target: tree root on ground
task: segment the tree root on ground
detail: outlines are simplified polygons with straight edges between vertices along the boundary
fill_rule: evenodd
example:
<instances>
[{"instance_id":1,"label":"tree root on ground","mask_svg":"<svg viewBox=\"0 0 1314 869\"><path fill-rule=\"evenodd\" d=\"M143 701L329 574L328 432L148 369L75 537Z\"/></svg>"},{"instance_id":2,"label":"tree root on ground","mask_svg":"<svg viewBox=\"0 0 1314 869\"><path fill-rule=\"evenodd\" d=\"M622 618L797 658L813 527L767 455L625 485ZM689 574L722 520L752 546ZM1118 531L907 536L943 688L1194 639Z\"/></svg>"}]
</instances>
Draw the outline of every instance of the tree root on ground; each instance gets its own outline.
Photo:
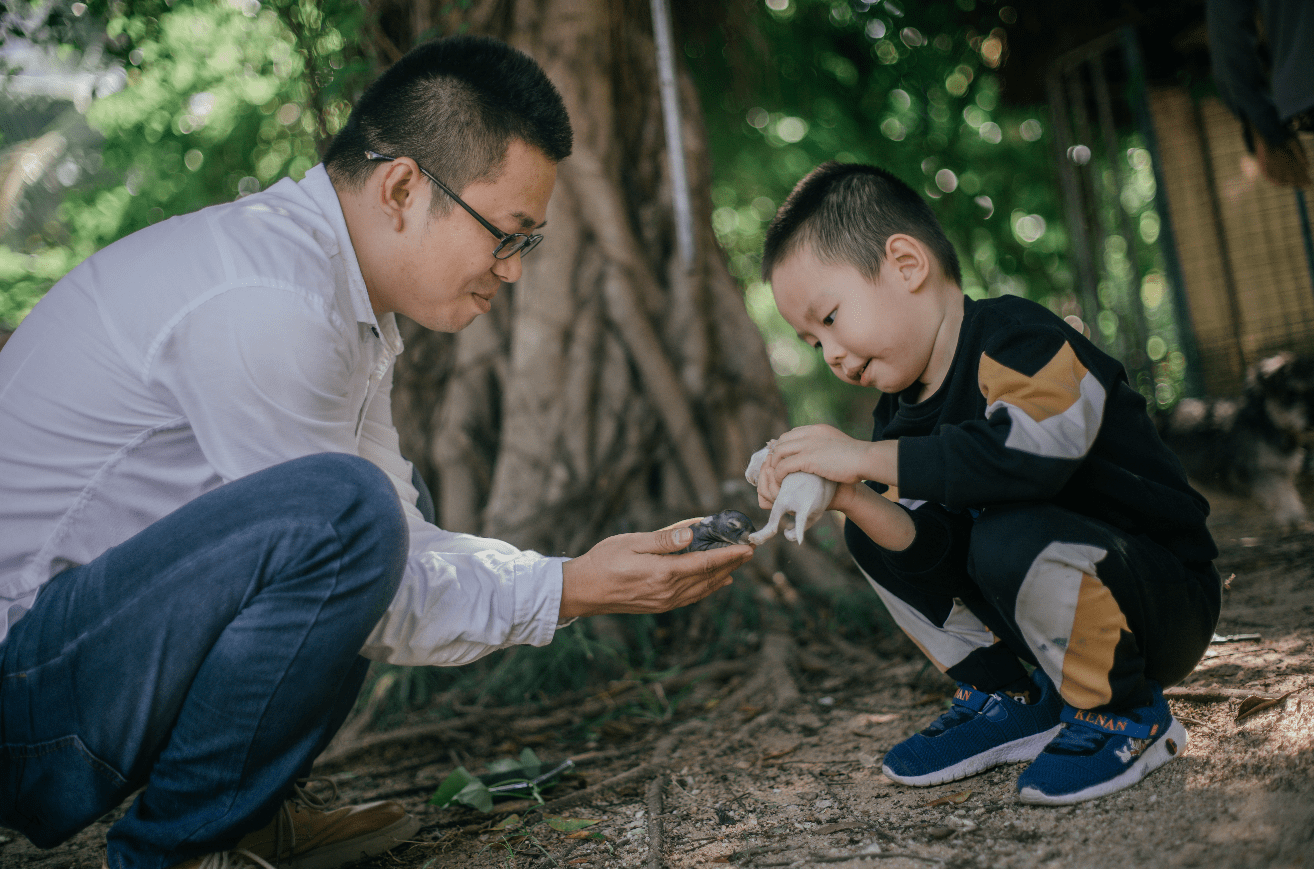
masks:
<instances>
[{"instance_id":1,"label":"tree root on ground","mask_svg":"<svg viewBox=\"0 0 1314 869\"><path fill-rule=\"evenodd\" d=\"M727 748L746 738L754 731L772 722L778 714L797 702L801 694L790 671L790 664L797 661L798 649L791 636L781 631L773 631L764 637L760 650L751 660L752 676L729 697L717 705L720 717L725 718L743 710L751 701L768 694L773 698L771 705L755 714L742 724L729 740L723 744Z\"/></svg>"},{"instance_id":2,"label":"tree root on ground","mask_svg":"<svg viewBox=\"0 0 1314 869\"><path fill-rule=\"evenodd\" d=\"M477 709L455 718L409 726L378 733L362 734L363 726L356 723L357 719L348 722L316 761L319 766L339 763L362 752L393 744L430 738L454 739L463 731L488 729L502 722L504 727L522 735L567 726L584 719L604 714L646 690L666 696L700 680L720 681L743 672L754 665L754 658L716 661L688 669L652 683L620 682L582 702L576 694L557 700L554 705L561 707L543 716L544 704L515 707ZM373 712L368 703L358 718L372 719Z\"/></svg>"}]
</instances>

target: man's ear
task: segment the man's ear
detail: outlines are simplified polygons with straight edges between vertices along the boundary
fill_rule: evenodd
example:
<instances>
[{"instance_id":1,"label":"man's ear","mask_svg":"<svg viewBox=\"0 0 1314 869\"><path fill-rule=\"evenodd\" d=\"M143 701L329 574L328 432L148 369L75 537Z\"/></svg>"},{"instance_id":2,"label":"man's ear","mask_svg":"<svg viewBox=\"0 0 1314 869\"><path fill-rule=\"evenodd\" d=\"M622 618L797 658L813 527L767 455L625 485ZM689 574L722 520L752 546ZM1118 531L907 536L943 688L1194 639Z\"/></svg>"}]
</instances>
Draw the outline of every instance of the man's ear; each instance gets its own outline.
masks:
<instances>
[{"instance_id":1,"label":"man's ear","mask_svg":"<svg viewBox=\"0 0 1314 869\"><path fill-rule=\"evenodd\" d=\"M399 232L404 230L407 220L414 219L427 205L421 192L427 182L412 158L400 157L384 164L370 180L370 198L373 205L385 215L393 230Z\"/></svg>"},{"instance_id":2,"label":"man's ear","mask_svg":"<svg viewBox=\"0 0 1314 869\"><path fill-rule=\"evenodd\" d=\"M909 291L915 291L925 284L931 269L930 253L922 242L911 236L904 234L894 234L888 237L885 248L886 261L889 266L893 267Z\"/></svg>"}]
</instances>

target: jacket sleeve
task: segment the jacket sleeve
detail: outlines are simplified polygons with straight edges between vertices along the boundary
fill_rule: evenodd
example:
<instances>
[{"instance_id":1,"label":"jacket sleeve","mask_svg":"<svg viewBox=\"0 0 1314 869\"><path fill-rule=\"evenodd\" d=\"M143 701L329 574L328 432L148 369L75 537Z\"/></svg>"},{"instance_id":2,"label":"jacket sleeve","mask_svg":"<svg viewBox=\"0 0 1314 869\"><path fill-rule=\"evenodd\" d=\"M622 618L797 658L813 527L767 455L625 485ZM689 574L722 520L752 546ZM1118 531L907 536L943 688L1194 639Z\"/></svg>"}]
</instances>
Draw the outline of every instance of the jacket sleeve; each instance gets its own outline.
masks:
<instances>
[{"instance_id":1,"label":"jacket sleeve","mask_svg":"<svg viewBox=\"0 0 1314 869\"><path fill-rule=\"evenodd\" d=\"M999 502L1053 499L1089 453L1101 429L1108 388L1082 361L1065 333L1057 326L1014 326L1001 330L983 347L978 364L978 385L985 404L983 417L941 427L930 436L900 438L899 445L899 487L901 496L931 500L955 509Z\"/></svg>"},{"instance_id":2,"label":"jacket sleeve","mask_svg":"<svg viewBox=\"0 0 1314 869\"><path fill-rule=\"evenodd\" d=\"M851 519L844 524L845 540L851 555L868 576L880 583L889 584L887 577L921 590L951 596L963 594L974 586L963 568L967 555L966 549L970 534L971 520L965 511L951 512L939 504L926 501L913 501L901 498L898 502L908 513L914 524L914 540L905 550L895 552L878 547Z\"/></svg>"}]
</instances>

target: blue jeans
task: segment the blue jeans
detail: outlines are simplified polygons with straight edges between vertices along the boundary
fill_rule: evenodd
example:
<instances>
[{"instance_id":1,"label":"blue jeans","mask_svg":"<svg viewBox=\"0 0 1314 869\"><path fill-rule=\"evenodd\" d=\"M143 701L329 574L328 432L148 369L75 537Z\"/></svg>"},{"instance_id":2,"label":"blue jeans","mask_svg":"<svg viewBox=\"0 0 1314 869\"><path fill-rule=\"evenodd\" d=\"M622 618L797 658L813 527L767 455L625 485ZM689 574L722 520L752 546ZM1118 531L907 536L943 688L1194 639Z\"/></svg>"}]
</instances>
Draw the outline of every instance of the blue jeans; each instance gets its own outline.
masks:
<instances>
[{"instance_id":1,"label":"blue jeans","mask_svg":"<svg viewBox=\"0 0 1314 869\"><path fill-rule=\"evenodd\" d=\"M341 453L301 458L234 481L196 499L95 560L54 577L0 645L0 824L20 831L39 847L53 847L105 814L138 788L145 788L107 836L110 869L158 869L230 846L269 821L297 778L305 776L352 706L368 667L358 651L396 593L405 564L408 536L398 497L384 473L363 459Z\"/></svg>"}]
</instances>

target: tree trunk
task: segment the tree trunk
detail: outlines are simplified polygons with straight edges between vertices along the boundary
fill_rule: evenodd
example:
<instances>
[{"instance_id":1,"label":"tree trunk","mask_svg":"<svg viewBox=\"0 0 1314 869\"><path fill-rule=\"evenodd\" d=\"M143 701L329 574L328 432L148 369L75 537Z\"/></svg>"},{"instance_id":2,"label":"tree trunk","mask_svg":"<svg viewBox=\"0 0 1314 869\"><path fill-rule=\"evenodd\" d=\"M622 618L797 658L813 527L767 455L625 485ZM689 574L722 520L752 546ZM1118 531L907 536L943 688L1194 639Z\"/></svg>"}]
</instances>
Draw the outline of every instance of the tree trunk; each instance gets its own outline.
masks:
<instances>
[{"instance_id":1,"label":"tree trunk","mask_svg":"<svg viewBox=\"0 0 1314 869\"><path fill-rule=\"evenodd\" d=\"M432 486L442 527L493 536L549 554L577 555L609 533L653 529L680 518L736 507L753 515L757 504L742 476L750 454L786 426L786 416L764 346L711 231L709 160L696 91L685 73L679 77L686 161L694 210L696 255L687 270L677 258L650 6L642 0L475 0L456 12L448 0L378 3L372 32L382 58L413 45L416 34L481 33L500 37L534 57L561 91L575 131L575 153L560 166L544 243L525 261L522 280L500 293L491 312L457 335L434 334L405 323L406 351L398 362L394 404L403 450Z\"/></svg>"}]
</instances>

